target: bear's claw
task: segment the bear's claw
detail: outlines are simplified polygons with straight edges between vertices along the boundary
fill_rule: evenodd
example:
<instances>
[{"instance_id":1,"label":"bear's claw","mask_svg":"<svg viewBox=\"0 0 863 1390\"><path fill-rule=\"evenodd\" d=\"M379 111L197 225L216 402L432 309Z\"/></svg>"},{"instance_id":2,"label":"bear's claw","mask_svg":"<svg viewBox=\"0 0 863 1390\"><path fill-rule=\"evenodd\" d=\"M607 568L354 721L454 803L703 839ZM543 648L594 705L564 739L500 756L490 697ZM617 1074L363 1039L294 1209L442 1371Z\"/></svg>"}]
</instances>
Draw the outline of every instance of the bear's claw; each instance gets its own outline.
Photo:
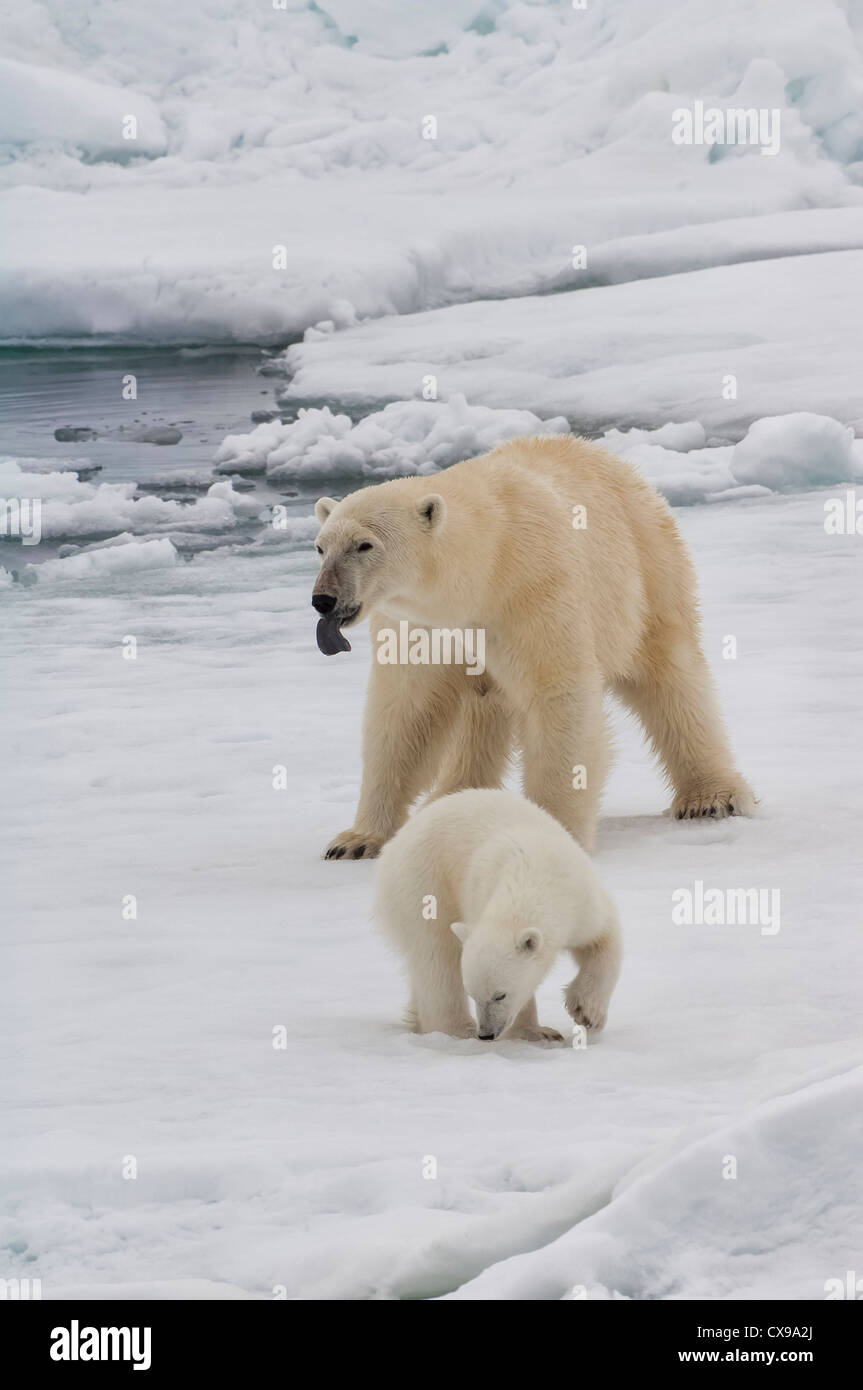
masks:
<instances>
[{"instance_id":1,"label":"bear's claw","mask_svg":"<svg viewBox=\"0 0 863 1390\"><path fill-rule=\"evenodd\" d=\"M578 977L566 988L564 997L566 1009L574 1023L586 1029L592 1036L602 1031L607 1021L607 1010L600 1001L583 998L578 985Z\"/></svg>"},{"instance_id":2,"label":"bear's claw","mask_svg":"<svg viewBox=\"0 0 863 1390\"><path fill-rule=\"evenodd\" d=\"M354 860L375 858L379 855L383 842L378 837L362 834L352 830L343 832L335 838L325 850L323 856L325 860L348 858Z\"/></svg>"},{"instance_id":3,"label":"bear's claw","mask_svg":"<svg viewBox=\"0 0 863 1390\"><path fill-rule=\"evenodd\" d=\"M720 819L732 816L752 816L755 800L749 788L744 786L738 789L725 787L712 789L702 788L693 789L679 794L675 799L671 808L671 815L678 820L706 817Z\"/></svg>"},{"instance_id":4,"label":"bear's claw","mask_svg":"<svg viewBox=\"0 0 863 1390\"><path fill-rule=\"evenodd\" d=\"M539 1036L536 1041L551 1045L564 1045L566 1040L560 1032L552 1028L548 1027L540 1026L539 1031Z\"/></svg>"},{"instance_id":5,"label":"bear's claw","mask_svg":"<svg viewBox=\"0 0 863 1390\"><path fill-rule=\"evenodd\" d=\"M511 1031L504 1037L508 1040L526 1041L547 1046L563 1046L566 1041L562 1034L552 1028L541 1025L535 1027L525 1028Z\"/></svg>"}]
</instances>

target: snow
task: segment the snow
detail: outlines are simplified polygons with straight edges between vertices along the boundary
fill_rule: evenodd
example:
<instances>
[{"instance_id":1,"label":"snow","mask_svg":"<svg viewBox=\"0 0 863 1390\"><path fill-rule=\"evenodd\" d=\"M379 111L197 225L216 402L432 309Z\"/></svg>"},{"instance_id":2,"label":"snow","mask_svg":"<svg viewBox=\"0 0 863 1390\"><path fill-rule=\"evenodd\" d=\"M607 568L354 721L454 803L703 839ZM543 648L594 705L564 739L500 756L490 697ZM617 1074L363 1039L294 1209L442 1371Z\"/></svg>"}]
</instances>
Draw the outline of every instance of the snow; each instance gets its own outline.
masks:
<instances>
[{"instance_id":1,"label":"snow","mask_svg":"<svg viewBox=\"0 0 863 1390\"><path fill-rule=\"evenodd\" d=\"M863 478L863 443L855 445L853 429L844 427L838 421L805 412L798 412L786 417L759 420L752 425L745 438L734 447L731 466L735 478L742 483L753 482L775 487L797 487L812 483L834 483Z\"/></svg>"},{"instance_id":2,"label":"snow","mask_svg":"<svg viewBox=\"0 0 863 1390\"><path fill-rule=\"evenodd\" d=\"M264 513L260 500L235 491L229 480L215 481L207 490L206 494L187 503L166 500L154 495L137 496L135 483L112 484L83 482L68 471L29 473L17 461L8 457L0 459L0 496L7 498L33 497L40 500L40 530L43 538L89 537L129 530L136 533L176 529L218 531L232 528L244 517L262 517Z\"/></svg>"},{"instance_id":3,"label":"snow","mask_svg":"<svg viewBox=\"0 0 863 1390\"><path fill-rule=\"evenodd\" d=\"M579 12L567 0L287 1L211 0L203 7L82 0L3 0L0 332L32 364L4 388L14 427L0 464L1 503L39 502L40 545L0 539L0 654L4 666L3 1009L16 1054L3 1079L3 1277L41 1277L44 1297L219 1299L823 1299L827 1282L861 1267L861 1121L859 780L854 737L861 679L859 326L863 280L863 7L834 0L687 0L608 0ZM613 713L616 760L604 800L596 864L621 910L626 958L605 1034L585 1051L406 1034L401 971L370 921L374 864L320 861L322 847L354 818L369 640L361 628L348 655L325 662L313 638L314 495L442 468L516 436L584 432L635 464L672 503L700 575L707 652L740 764L761 800L753 820L677 824L661 813L669 798L631 720ZM780 147L674 144L674 114L695 104L779 111ZM679 925L673 896L699 883L780 894L782 927ZM139 379L139 420L183 435L168 451L135 443L118 392L127 371ZM565 1030L563 961L539 994L541 1020ZM267 347L232 367L213 370L239 343Z\"/></svg>"},{"instance_id":4,"label":"snow","mask_svg":"<svg viewBox=\"0 0 863 1390\"><path fill-rule=\"evenodd\" d=\"M861 1241L852 1203L859 1178L859 942L847 910L860 894L856 771L848 740L859 700L861 595L856 537L825 534L825 489L730 504L677 512L701 573L707 647L740 761L762 801L756 819L680 825L659 814L667 798L630 722L616 718L617 763L606 795L596 864L622 910L626 961L604 1038L583 1052L404 1034L400 972L369 920L374 864L321 862L329 836L350 823L359 782L359 734L370 643L359 633L350 658L327 664L315 649L310 545L304 552L200 555L187 566L4 589L5 710L23 754L11 760L4 792L16 811L4 854L26 854L24 877L5 864L13 987L6 1004L10 1027L25 1043L5 1082L8 1123L2 1173L15 1271L43 1278L43 1295L270 1297L276 1285L298 1298L562 1297L576 1285L627 1297L823 1297L824 1281L854 1267ZM672 894L695 881L781 889L782 931L672 924ZM540 996L542 1020L565 1029L563 962ZM737 1181L720 1176L727 1153L738 1157ZM738 637L737 660L720 657L727 633ZM125 1155L137 1157L138 1179L120 1176ZM288 767L288 791L273 789L277 767ZM137 920L121 915L127 894L137 897ZM137 637L137 659L122 658L127 636ZM287 1047L273 1049L273 1030L284 1025ZM427 1156L437 1158L437 1178L422 1177Z\"/></svg>"},{"instance_id":5,"label":"snow","mask_svg":"<svg viewBox=\"0 0 863 1390\"><path fill-rule=\"evenodd\" d=\"M540 1251L518 1255L485 1271L448 1297L459 1299L558 1299L611 1298L770 1299L776 1296L772 1270L766 1270L762 1255L765 1245L780 1252L789 1269L782 1295L809 1301L826 1290L812 1288L812 1262L822 1260L826 1281L847 1265L850 1238L863 1232L863 1172L858 1161L863 1145L863 1067L850 1067L834 1076L803 1078L800 1089L753 1107L743 1120L690 1142L621 1181L610 1204ZM693 1248L700 1252L697 1267L692 1258ZM847 1214L859 1213L850 1228ZM738 1165L733 1177L729 1157Z\"/></svg>"},{"instance_id":6,"label":"snow","mask_svg":"<svg viewBox=\"0 0 863 1390\"><path fill-rule=\"evenodd\" d=\"M335 414L328 408L299 410L297 421L285 424L278 421L265 422L246 435L228 436L215 454L219 469L266 472L271 480L356 476L378 482L389 477L430 473L522 436L564 434L570 431L565 417L543 421L528 411L469 406L464 397L456 395L445 403L432 401L397 401L353 424L349 415Z\"/></svg>"},{"instance_id":7,"label":"snow","mask_svg":"<svg viewBox=\"0 0 863 1390\"><path fill-rule=\"evenodd\" d=\"M87 579L104 579L120 574L139 572L144 570L169 568L177 562L177 550L168 538L135 543L131 535L125 533L113 539L116 543L82 551L77 554L46 560L37 567L29 566L25 572L24 582L37 582L41 584Z\"/></svg>"},{"instance_id":8,"label":"snow","mask_svg":"<svg viewBox=\"0 0 863 1390\"><path fill-rule=\"evenodd\" d=\"M803 399L818 413L863 423L857 386L858 321L863 313L863 250L847 250L730 265L545 296L478 302L365 323L329 338L289 346L282 360L290 378L280 398L283 407L334 399L354 409L370 410L395 397L417 397L427 376L435 376L441 399L460 392L472 403L503 409L515 402L541 416L565 414L578 432L599 432L622 423L655 429L669 421L698 420L711 435L732 441L758 416L792 413Z\"/></svg>"},{"instance_id":9,"label":"snow","mask_svg":"<svg viewBox=\"0 0 863 1390\"><path fill-rule=\"evenodd\" d=\"M164 126L153 103L141 94L89 80L52 68L0 59L0 144L8 148L51 147L58 145L73 152L86 151L90 157L120 160L129 156L130 151L152 157L164 154L166 146ZM134 146L123 138L124 118L131 113L136 121Z\"/></svg>"},{"instance_id":10,"label":"snow","mask_svg":"<svg viewBox=\"0 0 863 1390\"><path fill-rule=\"evenodd\" d=\"M349 480L354 484L419 473L427 474L521 436L568 433L565 416L543 421L529 412L468 406L463 396L455 396L448 402L401 401L366 416L355 425L347 415L334 415L330 409L300 409L295 423L266 422L245 435L227 437L217 452L217 469L266 474L271 482ZM655 429L608 430L602 442L633 464L675 505L751 496L766 491L863 480L863 442L855 440L853 430L831 418L805 411L755 421L740 444L707 446L706 429L697 421L671 423Z\"/></svg>"},{"instance_id":11,"label":"snow","mask_svg":"<svg viewBox=\"0 0 863 1390\"><path fill-rule=\"evenodd\" d=\"M853 430L834 419L807 411L755 420L738 445L706 447L706 430L696 421L665 425L656 430L609 430L603 437L603 444L635 465L673 505L734 500L770 492L797 489L815 485L863 482L863 441L855 440Z\"/></svg>"},{"instance_id":12,"label":"snow","mask_svg":"<svg viewBox=\"0 0 863 1390\"><path fill-rule=\"evenodd\" d=\"M45 566L29 567L24 582L87 576L99 566L162 563L178 549L188 553L236 542L257 551L305 547L318 530L312 513L290 513L274 496L266 506L256 492L237 491L229 477L212 481L200 470L155 471L142 493L134 484L81 481L67 466L48 473L39 460L0 458L0 499L39 499L37 541L91 542L90 551L113 539L166 537L170 548L138 546L139 558L94 559L71 564L65 552ZM266 473L269 484L335 484L338 491L396 476L428 474L523 435L566 433L568 424L562 416L545 422L525 411L470 407L460 396L448 402L398 401L356 423L328 408L301 410L295 423L267 422L245 435L227 437L216 454L216 472ZM696 421L668 424L656 430L610 430L604 438L606 446L635 465L673 505L728 501L815 485L863 482L863 443L836 420L806 411L756 421L738 445L707 447L705 429ZM155 478L168 488L179 485L181 501L150 492Z\"/></svg>"},{"instance_id":13,"label":"snow","mask_svg":"<svg viewBox=\"0 0 863 1390\"><path fill-rule=\"evenodd\" d=\"M219 341L279 343L321 321L336 320L345 300L359 317L401 314L480 297L522 294L582 283L571 267L572 247L583 243L598 263L636 264L648 275L680 254L684 266L760 257L794 241L809 250L859 244L863 170L863 58L860 10L832 0L813 6L806 0L728 0L718 23L714 0L689 0L682 24L678 0L612 0L575 11L569 1L404 6L403 0L356 0L326 8L288 0L284 9L238 0L179 11L169 0L93 7L89 0L7 1L4 24L12 94L0 109L9 161L0 182L6 238L0 302L4 340L209 343ZM697 100L721 109L752 104L781 112L780 152L766 159L755 146L674 145L673 114ZM138 116L138 140L124 140L117 114ZM284 269L273 269L275 247L285 247Z\"/></svg>"},{"instance_id":14,"label":"snow","mask_svg":"<svg viewBox=\"0 0 863 1390\"><path fill-rule=\"evenodd\" d=\"M6 490L21 485L20 473L37 474L67 473L77 475L100 471L100 465L93 463L90 459L74 457L64 458L55 457L45 458L23 456L16 459L8 455L0 455L0 480ZM32 488L28 480L27 490L32 493Z\"/></svg>"}]
</instances>

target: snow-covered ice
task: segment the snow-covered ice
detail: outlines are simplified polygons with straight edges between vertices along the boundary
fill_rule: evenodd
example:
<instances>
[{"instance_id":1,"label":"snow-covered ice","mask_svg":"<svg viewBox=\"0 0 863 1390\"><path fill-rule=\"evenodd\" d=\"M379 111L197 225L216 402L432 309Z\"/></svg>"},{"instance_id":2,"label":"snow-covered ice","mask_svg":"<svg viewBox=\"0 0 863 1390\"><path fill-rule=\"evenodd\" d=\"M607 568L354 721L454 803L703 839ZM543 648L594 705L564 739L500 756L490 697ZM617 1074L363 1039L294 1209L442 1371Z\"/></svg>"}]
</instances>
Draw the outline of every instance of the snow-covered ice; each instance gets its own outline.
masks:
<instances>
[{"instance_id":1,"label":"snow-covered ice","mask_svg":"<svg viewBox=\"0 0 863 1390\"><path fill-rule=\"evenodd\" d=\"M734 440L759 415L793 413L802 397L813 411L863 422L859 385L859 325L863 316L863 250L849 250L730 265L538 297L482 301L362 324L331 337L290 346L282 359L290 378L281 395L282 404L306 405L334 398L353 408L371 409L395 397L419 397L424 379L434 377L441 397L460 392L472 403L501 408L517 403L541 416L566 414L577 431L597 432L622 423L649 428L696 418L713 435Z\"/></svg>"},{"instance_id":2,"label":"snow-covered ice","mask_svg":"<svg viewBox=\"0 0 863 1390\"><path fill-rule=\"evenodd\" d=\"M166 0L95 7L90 0L4 0L4 37L12 82L0 104L0 145L10 161L0 174L0 210L5 226L0 318L3 338L199 343L218 340L282 343L348 302L360 317L404 313L486 296L513 296L585 282L571 267L572 246L586 244L600 274L611 264L638 266L637 274L712 264L773 255L792 241L810 252L860 244L863 162L863 65L860 9L834 0L727 0L718 16L714 0L664 1L605 0L577 11L568 0L410 5L401 0L347 0L321 7L293 0L278 9L249 0L182 9ZM782 143L776 156L747 145L675 146L670 137L674 112L698 100L718 106L780 110ZM137 119L136 138L126 138L120 123L129 114ZM274 248L284 247L283 268L274 269Z\"/></svg>"},{"instance_id":3,"label":"snow-covered ice","mask_svg":"<svg viewBox=\"0 0 863 1390\"><path fill-rule=\"evenodd\" d=\"M863 674L861 320L863 285L863 8L836 0L687 0L607 0L579 12L566 0L348 0L104 5L87 0L1 0L5 47L0 72L0 338L15 344L0 481L4 525L20 499L39 504L40 545L0 539L4 776L2 1009L15 1054L3 1077L2 1277L41 1277L43 1297L262 1299L815 1299L861 1264L863 1190L858 708ZM700 575L707 650L740 764L761 799L755 819L675 824L661 813L669 798L632 722L614 713L617 758L604 801L596 864L621 909L626 959L605 1035L584 1051L405 1034L403 981L370 918L374 864L320 861L321 848L353 819L369 641L358 631L352 654L325 662L313 639L313 496L445 467L517 435L571 430L591 434L638 467L674 506ZM674 145L673 113L696 102L780 111L781 147ZM672 894L697 885L779 893L781 929L675 923ZM542 1020L565 1029L563 961L539 995ZM183 434L169 450L130 440L152 425ZM140 395L126 415L119 384L131 371Z\"/></svg>"},{"instance_id":4,"label":"snow-covered ice","mask_svg":"<svg viewBox=\"0 0 863 1390\"><path fill-rule=\"evenodd\" d=\"M245 435L227 436L216 455L218 470L266 474L270 482L335 480L354 485L414 474L428 474L520 436L568 433L567 420L561 416L543 421L526 411L467 406L464 397L456 396L446 402L401 401L371 413L354 425L348 415L335 415L328 407L300 409L296 422L267 421ZM637 466L673 504L720 500L766 491L863 480L863 442L855 439L853 429L832 418L807 411L755 420L738 445L708 445L706 431L699 421L671 423L652 429L609 430L601 438L610 449Z\"/></svg>"},{"instance_id":5,"label":"snow-covered ice","mask_svg":"<svg viewBox=\"0 0 863 1390\"><path fill-rule=\"evenodd\" d=\"M226 437L215 456L219 471L266 472L271 481L317 479L333 476L380 481L390 477L430 473L519 437L569 433L568 421L562 415L545 421L528 411L469 405L461 395L444 402L407 400L394 402L354 423L347 414L334 414L329 407L301 409L293 422L272 421L260 424L248 434Z\"/></svg>"},{"instance_id":6,"label":"snow-covered ice","mask_svg":"<svg viewBox=\"0 0 863 1390\"><path fill-rule=\"evenodd\" d=\"M0 458L0 496L5 498L26 496L40 500L41 536L48 538L90 537L114 534L121 531L146 532L174 529L219 531L235 527L239 518L263 516L265 510L258 499L235 491L229 480L214 481L203 496L186 503L165 500L155 495L135 496L135 483L114 484L80 481L75 473L67 471L30 473L15 459Z\"/></svg>"},{"instance_id":7,"label":"snow-covered ice","mask_svg":"<svg viewBox=\"0 0 863 1390\"><path fill-rule=\"evenodd\" d=\"M318 527L311 511L289 514L274 492L266 504L256 491L238 491L230 478L209 479L199 471L179 470L174 474L153 473L163 490L179 489L178 496L162 497L152 490L153 480L141 491L132 483L83 482L69 467L49 472L41 462L0 456L0 497L38 501L38 540L66 543L43 576L76 578L90 572L84 564L64 564L66 556L81 545L91 550L120 540L164 537L183 550L196 551L234 543L257 550L306 546ZM216 454L215 472L266 473L269 484L334 484L343 489L416 473L427 475L523 434L565 434L568 424L562 416L544 422L525 411L470 407L458 396L448 403L407 401L392 404L356 423L325 408L301 410L295 423L263 423L244 436L228 436ZM756 420L738 445L707 445L705 429L696 421L671 423L654 430L608 430L602 442L635 465L674 505L726 501L823 484L863 483L863 442L835 419L807 412ZM9 567L16 553L7 547L0 558ZM131 558L92 564L132 564ZM146 554L166 556L164 546ZM42 565L27 578L35 583Z\"/></svg>"},{"instance_id":8,"label":"snow-covered ice","mask_svg":"<svg viewBox=\"0 0 863 1390\"><path fill-rule=\"evenodd\" d=\"M665 794L632 726L618 719L619 754L606 797L597 864L620 904L628 953L605 1037L585 1052L416 1037L400 1030L404 984L368 919L374 865L321 862L321 846L351 819L359 780L359 734L369 641L333 664L317 653L308 598L315 566L309 553L199 556L187 566L4 589L5 721L18 740L4 790L16 812L3 871L11 932L5 1011L22 1047L4 1082L8 1120L3 1173L12 1269L42 1277L44 1294L270 1297L278 1284L295 1297L564 1297L575 1285L630 1297L823 1297L823 1282L856 1267L861 1235L853 1200L862 1156L859 1129L859 792L852 733L861 683L859 538L825 534L823 490L732 503L677 512L701 573L708 650L741 762L762 799L758 818L702 826L662 818ZM781 930L673 925L670 894L695 882L781 890ZM563 1027L563 965L541 994L542 1017ZM722 1178L726 1154L738 1157L737 1181ZM728 633L738 640L737 660L720 659ZM122 1179L125 1155L137 1159L137 1180ZM122 915L128 894L138 899L135 921ZM273 789L277 768L287 767L287 790ZM129 636L137 638L137 660L122 657ZM272 1031L283 1025L287 1046L275 1050Z\"/></svg>"},{"instance_id":9,"label":"snow-covered ice","mask_svg":"<svg viewBox=\"0 0 863 1390\"><path fill-rule=\"evenodd\" d=\"M161 569L172 566L177 562L178 552L171 540L166 538L136 542L128 532L112 538L112 542L82 549L77 553L46 560L37 567L25 568L20 581L26 584L37 582L43 585L74 580L99 578L148 569Z\"/></svg>"},{"instance_id":10,"label":"snow-covered ice","mask_svg":"<svg viewBox=\"0 0 863 1390\"><path fill-rule=\"evenodd\" d=\"M859 1215L849 1231L839 1213L863 1210L863 1171L859 1162L863 1141L863 1068L857 1066L825 1077L817 1072L797 1089L756 1105L732 1125L690 1140L678 1151L649 1162L621 1182L612 1202L540 1251L528 1252L491 1267L448 1297L460 1299L663 1298L724 1299L771 1299L777 1296L775 1270L763 1257L765 1246L780 1254L786 1271L781 1295L811 1301L816 1294L810 1278L814 1260L841 1270L860 1231ZM737 1178L716 1182L717 1167L731 1158L739 1165Z\"/></svg>"}]
</instances>

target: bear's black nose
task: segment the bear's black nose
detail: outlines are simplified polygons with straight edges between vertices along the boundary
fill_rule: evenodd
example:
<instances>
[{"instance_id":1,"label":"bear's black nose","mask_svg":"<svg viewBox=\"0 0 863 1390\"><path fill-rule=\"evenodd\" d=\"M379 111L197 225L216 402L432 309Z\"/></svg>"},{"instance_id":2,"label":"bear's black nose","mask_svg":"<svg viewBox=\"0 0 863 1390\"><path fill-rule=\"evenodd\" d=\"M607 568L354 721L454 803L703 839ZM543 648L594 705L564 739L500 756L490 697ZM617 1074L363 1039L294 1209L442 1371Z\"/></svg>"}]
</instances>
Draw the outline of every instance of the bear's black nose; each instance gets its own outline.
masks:
<instances>
[{"instance_id":1,"label":"bear's black nose","mask_svg":"<svg viewBox=\"0 0 863 1390\"><path fill-rule=\"evenodd\" d=\"M334 596L327 594L315 594L312 598L312 605L321 615L326 615L332 612L336 605L337 600Z\"/></svg>"},{"instance_id":2,"label":"bear's black nose","mask_svg":"<svg viewBox=\"0 0 863 1390\"><path fill-rule=\"evenodd\" d=\"M488 1033L484 1034L478 1034L479 1040L494 1040L496 1035L493 1033Z\"/></svg>"}]
</instances>

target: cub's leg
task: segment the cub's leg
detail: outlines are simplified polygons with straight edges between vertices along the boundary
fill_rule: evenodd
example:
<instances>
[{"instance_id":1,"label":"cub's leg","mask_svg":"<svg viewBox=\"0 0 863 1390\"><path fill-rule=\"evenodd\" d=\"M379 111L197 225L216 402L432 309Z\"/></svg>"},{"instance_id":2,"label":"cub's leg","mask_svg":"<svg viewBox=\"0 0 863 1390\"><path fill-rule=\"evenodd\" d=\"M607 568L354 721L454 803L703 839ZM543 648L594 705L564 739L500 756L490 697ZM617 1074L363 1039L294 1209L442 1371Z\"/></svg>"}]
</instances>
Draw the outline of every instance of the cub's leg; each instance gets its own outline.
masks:
<instances>
[{"instance_id":1,"label":"cub's leg","mask_svg":"<svg viewBox=\"0 0 863 1390\"><path fill-rule=\"evenodd\" d=\"M579 968L579 972L565 990L565 1004L568 1012L575 1022L592 1033L599 1033L606 1024L610 999L619 976L622 960L622 941L616 910L609 906L599 935L589 943L572 949L571 953Z\"/></svg>"},{"instance_id":2,"label":"cub's leg","mask_svg":"<svg viewBox=\"0 0 863 1390\"><path fill-rule=\"evenodd\" d=\"M457 709L448 736L442 767L431 800L468 788L497 788L501 786L511 752L513 736L511 714L501 694L490 687L487 677L465 677Z\"/></svg>"},{"instance_id":3,"label":"cub's leg","mask_svg":"<svg viewBox=\"0 0 863 1390\"><path fill-rule=\"evenodd\" d=\"M593 849L600 796L609 762L608 738L605 723L601 680L597 678L584 682L572 692L536 692L521 719L524 769L524 794L553 815L589 853Z\"/></svg>"},{"instance_id":4,"label":"cub's leg","mask_svg":"<svg viewBox=\"0 0 863 1390\"><path fill-rule=\"evenodd\" d=\"M407 1029L417 1033L440 1031L459 1037L475 1037L476 1028L463 984L461 969L462 945L449 926L457 917L456 901L435 869L435 849L422 835L416 836L416 820L410 824L399 841L384 853L379 869L374 909L380 928L403 962L410 983L410 995L404 1019ZM425 914L429 901L434 900L436 915L429 919Z\"/></svg>"},{"instance_id":5,"label":"cub's leg","mask_svg":"<svg viewBox=\"0 0 863 1390\"><path fill-rule=\"evenodd\" d=\"M451 1036L467 1038L476 1036L476 1025L471 1013L461 974L461 943L441 921L436 923L423 923L426 930L416 941L409 960L411 990L408 1017L413 1019L413 1031L418 1033L441 1032Z\"/></svg>"},{"instance_id":6,"label":"cub's leg","mask_svg":"<svg viewBox=\"0 0 863 1390\"><path fill-rule=\"evenodd\" d=\"M434 782L458 699L457 684L450 669L430 666L384 665L374 662L366 700L363 735L363 772L361 790L354 826L333 838L324 853L324 858L373 858L405 821L413 800Z\"/></svg>"},{"instance_id":7,"label":"cub's leg","mask_svg":"<svg viewBox=\"0 0 863 1390\"><path fill-rule=\"evenodd\" d=\"M671 813L679 819L707 816L751 815L756 801L749 785L736 768L719 708L713 680L699 642L688 635L676 634L667 629L655 629L645 644L642 662L635 678L614 686L617 694L639 716L653 747L662 761L675 792Z\"/></svg>"},{"instance_id":8,"label":"cub's leg","mask_svg":"<svg viewBox=\"0 0 863 1390\"><path fill-rule=\"evenodd\" d=\"M559 1032L551 1028L539 1025L535 997L532 997L520 1012L503 1037L513 1040L524 1040L552 1046L565 1044L565 1039Z\"/></svg>"}]
</instances>

